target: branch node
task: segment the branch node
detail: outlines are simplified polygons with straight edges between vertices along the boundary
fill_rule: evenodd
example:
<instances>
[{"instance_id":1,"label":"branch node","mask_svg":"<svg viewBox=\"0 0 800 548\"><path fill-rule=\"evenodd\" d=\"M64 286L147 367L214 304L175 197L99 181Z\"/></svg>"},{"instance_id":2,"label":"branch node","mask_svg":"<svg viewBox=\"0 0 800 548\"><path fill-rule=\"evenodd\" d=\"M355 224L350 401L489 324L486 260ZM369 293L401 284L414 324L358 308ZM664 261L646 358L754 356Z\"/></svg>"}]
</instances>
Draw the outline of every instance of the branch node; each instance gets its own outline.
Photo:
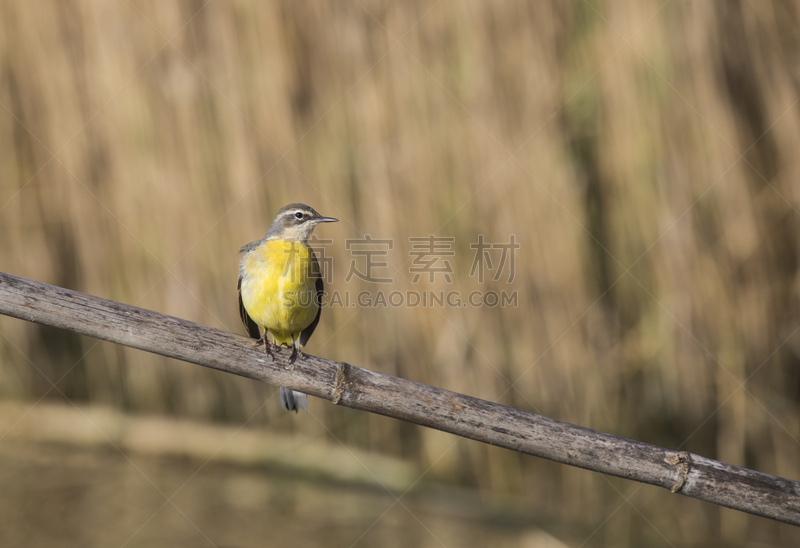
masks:
<instances>
[{"instance_id":1,"label":"branch node","mask_svg":"<svg viewBox=\"0 0 800 548\"><path fill-rule=\"evenodd\" d=\"M332 404L338 405L340 402L349 380L347 378L351 367L345 362L338 362L338 368L335 383L335 387L333 396L331 400Z\"/></svg>"},{"instance_id":2,"label":"branch node","mask_svg":"<svg viewBox=\"0 0 800 548\"><path fill-rule=\"evenodd\" d=\"M679 453L675 453L664 459L670 464L675 465L680 467L679 470L678 482L674 483L670 488L670 491L677 494L684 486L689 473L692 460L689 452L684 451Z\"/></svg>"}]
</instances>

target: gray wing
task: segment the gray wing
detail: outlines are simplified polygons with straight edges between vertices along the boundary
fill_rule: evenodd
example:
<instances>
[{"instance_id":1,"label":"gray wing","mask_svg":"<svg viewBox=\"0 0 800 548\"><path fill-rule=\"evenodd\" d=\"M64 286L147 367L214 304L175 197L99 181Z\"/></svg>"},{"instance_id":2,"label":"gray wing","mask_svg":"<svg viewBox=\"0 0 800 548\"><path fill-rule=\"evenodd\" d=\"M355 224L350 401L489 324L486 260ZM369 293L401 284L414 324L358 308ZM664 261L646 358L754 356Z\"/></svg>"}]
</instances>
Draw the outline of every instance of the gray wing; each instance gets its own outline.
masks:
<instances>
[{"instance_id":1,"label":"gray wing","mask_svg":"<svg viewBox=\"0 0 800 548\"><path fill-rule=\"evenodd\" d=\"M324 291L323 273L321 271L316 256L312 250L312 272L315 272L318 277L316 281L316 298L319 306L318 311L312 323L300 333L299 342L301 346L305 346L318 324L320 319L322 308L322 299Z\"/></svg>"},{"instance_id":2,"label":"gray wing","mask_svg":"<svg viewBox=\"0 0 800 548\"><path fill-rule=\"evenodd\" d=\"M246 253L253 249L257 247L264 242L264 239L260 239L262 240L257 240L249 243L241 247L237 254Z\"/></svg>"},{"instance_id":3,"label":"gray wing","mask_svg":"<svg viewBox=\"0 0 800 548\"><path fill-rule=\"evenodd\" d=\"M258 325L255 322L248 314L243 304L241 293L242 276L240 276L238 280L237 286L239 305L239 310L241 319L250 337L256 339L260 339L260 333Z\"/></svg>"}]
</instances>

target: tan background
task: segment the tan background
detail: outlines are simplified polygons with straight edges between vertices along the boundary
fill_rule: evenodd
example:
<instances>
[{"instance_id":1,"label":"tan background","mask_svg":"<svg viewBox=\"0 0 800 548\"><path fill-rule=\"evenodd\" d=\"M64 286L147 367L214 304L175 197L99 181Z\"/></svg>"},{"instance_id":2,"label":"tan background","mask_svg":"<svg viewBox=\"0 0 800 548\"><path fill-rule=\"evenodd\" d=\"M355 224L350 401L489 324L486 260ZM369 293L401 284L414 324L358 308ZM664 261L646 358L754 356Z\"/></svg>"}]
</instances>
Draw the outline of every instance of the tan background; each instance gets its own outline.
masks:
<instances>
[{"instance_id":1,"label":"tan background","mask_svg":"<svg viewBox=\"0 0 800 548\"><path fill-rule=\"evenodd\" d=\"M343 242L367 234L396 241L383 274L397 273L384 290L517 290L518 308L334 308L326 310L307 352L432 384L609 432L800 480L800 328L798 261L800 226L800 6L795 2L596 2L247 2L3 1L0 8L0 270L156 310L244 334L236 309L237 248L262 236L277 208L302 201L342 222L317 229L334 261L332 291L376 290L356 279L344 283L351 257ZM260 429L264 436L287 435L403 459L428 481L476 490L483 505L510 508L574 546L703 545L707 543L797 545L797 530L644 487L545 462L312 400L310 417L282 414L273 387L10 319L0 317L0 398L17 402L110 407L138 416L158 415ZM409 236L454 236L453 284L410 283ZM469 276L473 243L482 232L491 243L518 239L515 280L479 284ZM400 543L454 546L468 542L412 518L399 532L378 523L362 543L387 545L401 533L417 535ZM0 433L0 450L17 451L14 431L49 440L23 414ZM309 495L295 516L330 515L336 502ZM121 544L137 527L118 524L111 513L109 543ZM67 496L56 510L81 520ZM540 545L520 533L509 546ZM348 546L359 538L355 528L336 542ZM28 492L19 474L2 480ZM7 495L1 504L18 510L20 498ZM105 488L125 493L112 474ZM198 534L178 517L180 534ZM54 534L65 546L78 537Z\"/></svg>"}]
</instances>

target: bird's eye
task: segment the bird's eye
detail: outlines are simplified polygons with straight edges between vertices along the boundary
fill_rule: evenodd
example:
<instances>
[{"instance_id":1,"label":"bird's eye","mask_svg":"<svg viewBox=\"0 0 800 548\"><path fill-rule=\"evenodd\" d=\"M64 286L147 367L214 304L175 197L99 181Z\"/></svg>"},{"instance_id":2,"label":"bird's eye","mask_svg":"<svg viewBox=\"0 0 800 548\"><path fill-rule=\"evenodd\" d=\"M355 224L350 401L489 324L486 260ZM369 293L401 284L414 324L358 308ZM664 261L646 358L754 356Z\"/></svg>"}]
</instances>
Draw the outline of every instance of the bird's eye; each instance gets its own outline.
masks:
<instances>
[{"instance_id":1,"label":"bird's eye","mask_svg":"<svg viewBox=\"0 0 800 548\"><path fill-rule=\"evenodd\" d=\"M301 212L296 212L294 216L298 219L302 219L303 217L303 213Z\"/></svg>"}]
</instances>

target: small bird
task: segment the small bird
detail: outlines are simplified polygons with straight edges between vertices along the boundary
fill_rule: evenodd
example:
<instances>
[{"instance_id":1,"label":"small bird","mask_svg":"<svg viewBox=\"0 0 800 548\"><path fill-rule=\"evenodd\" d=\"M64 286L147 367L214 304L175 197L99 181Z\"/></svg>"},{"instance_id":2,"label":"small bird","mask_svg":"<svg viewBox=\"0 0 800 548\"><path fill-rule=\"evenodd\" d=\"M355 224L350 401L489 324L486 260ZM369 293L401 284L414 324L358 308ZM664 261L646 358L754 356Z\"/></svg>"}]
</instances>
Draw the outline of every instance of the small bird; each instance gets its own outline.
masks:
<instances>
[{"instance_id":1,"label":"small bird","mask_svg":"<svg viewBox=\"0 0 800 548\"><path fill-rule=\"evenodd\" d=\"M282 347L293 348L289 363L294 363L299 353L299 347L306 344L319 322L324 285L316 256L308 244L308 239L318 223L337 222L334 218L324 217L305 204L294 203L279 209L264 238L247 244L238 251L242 254L238 284L240 315L250 337L257 339L256 346L263 344L268 355ZM308 409L307 394L280 387L281 405L288 410ZM267 338L267 331L272 335L274 346Z\"/></svg>"}]
</instances>

